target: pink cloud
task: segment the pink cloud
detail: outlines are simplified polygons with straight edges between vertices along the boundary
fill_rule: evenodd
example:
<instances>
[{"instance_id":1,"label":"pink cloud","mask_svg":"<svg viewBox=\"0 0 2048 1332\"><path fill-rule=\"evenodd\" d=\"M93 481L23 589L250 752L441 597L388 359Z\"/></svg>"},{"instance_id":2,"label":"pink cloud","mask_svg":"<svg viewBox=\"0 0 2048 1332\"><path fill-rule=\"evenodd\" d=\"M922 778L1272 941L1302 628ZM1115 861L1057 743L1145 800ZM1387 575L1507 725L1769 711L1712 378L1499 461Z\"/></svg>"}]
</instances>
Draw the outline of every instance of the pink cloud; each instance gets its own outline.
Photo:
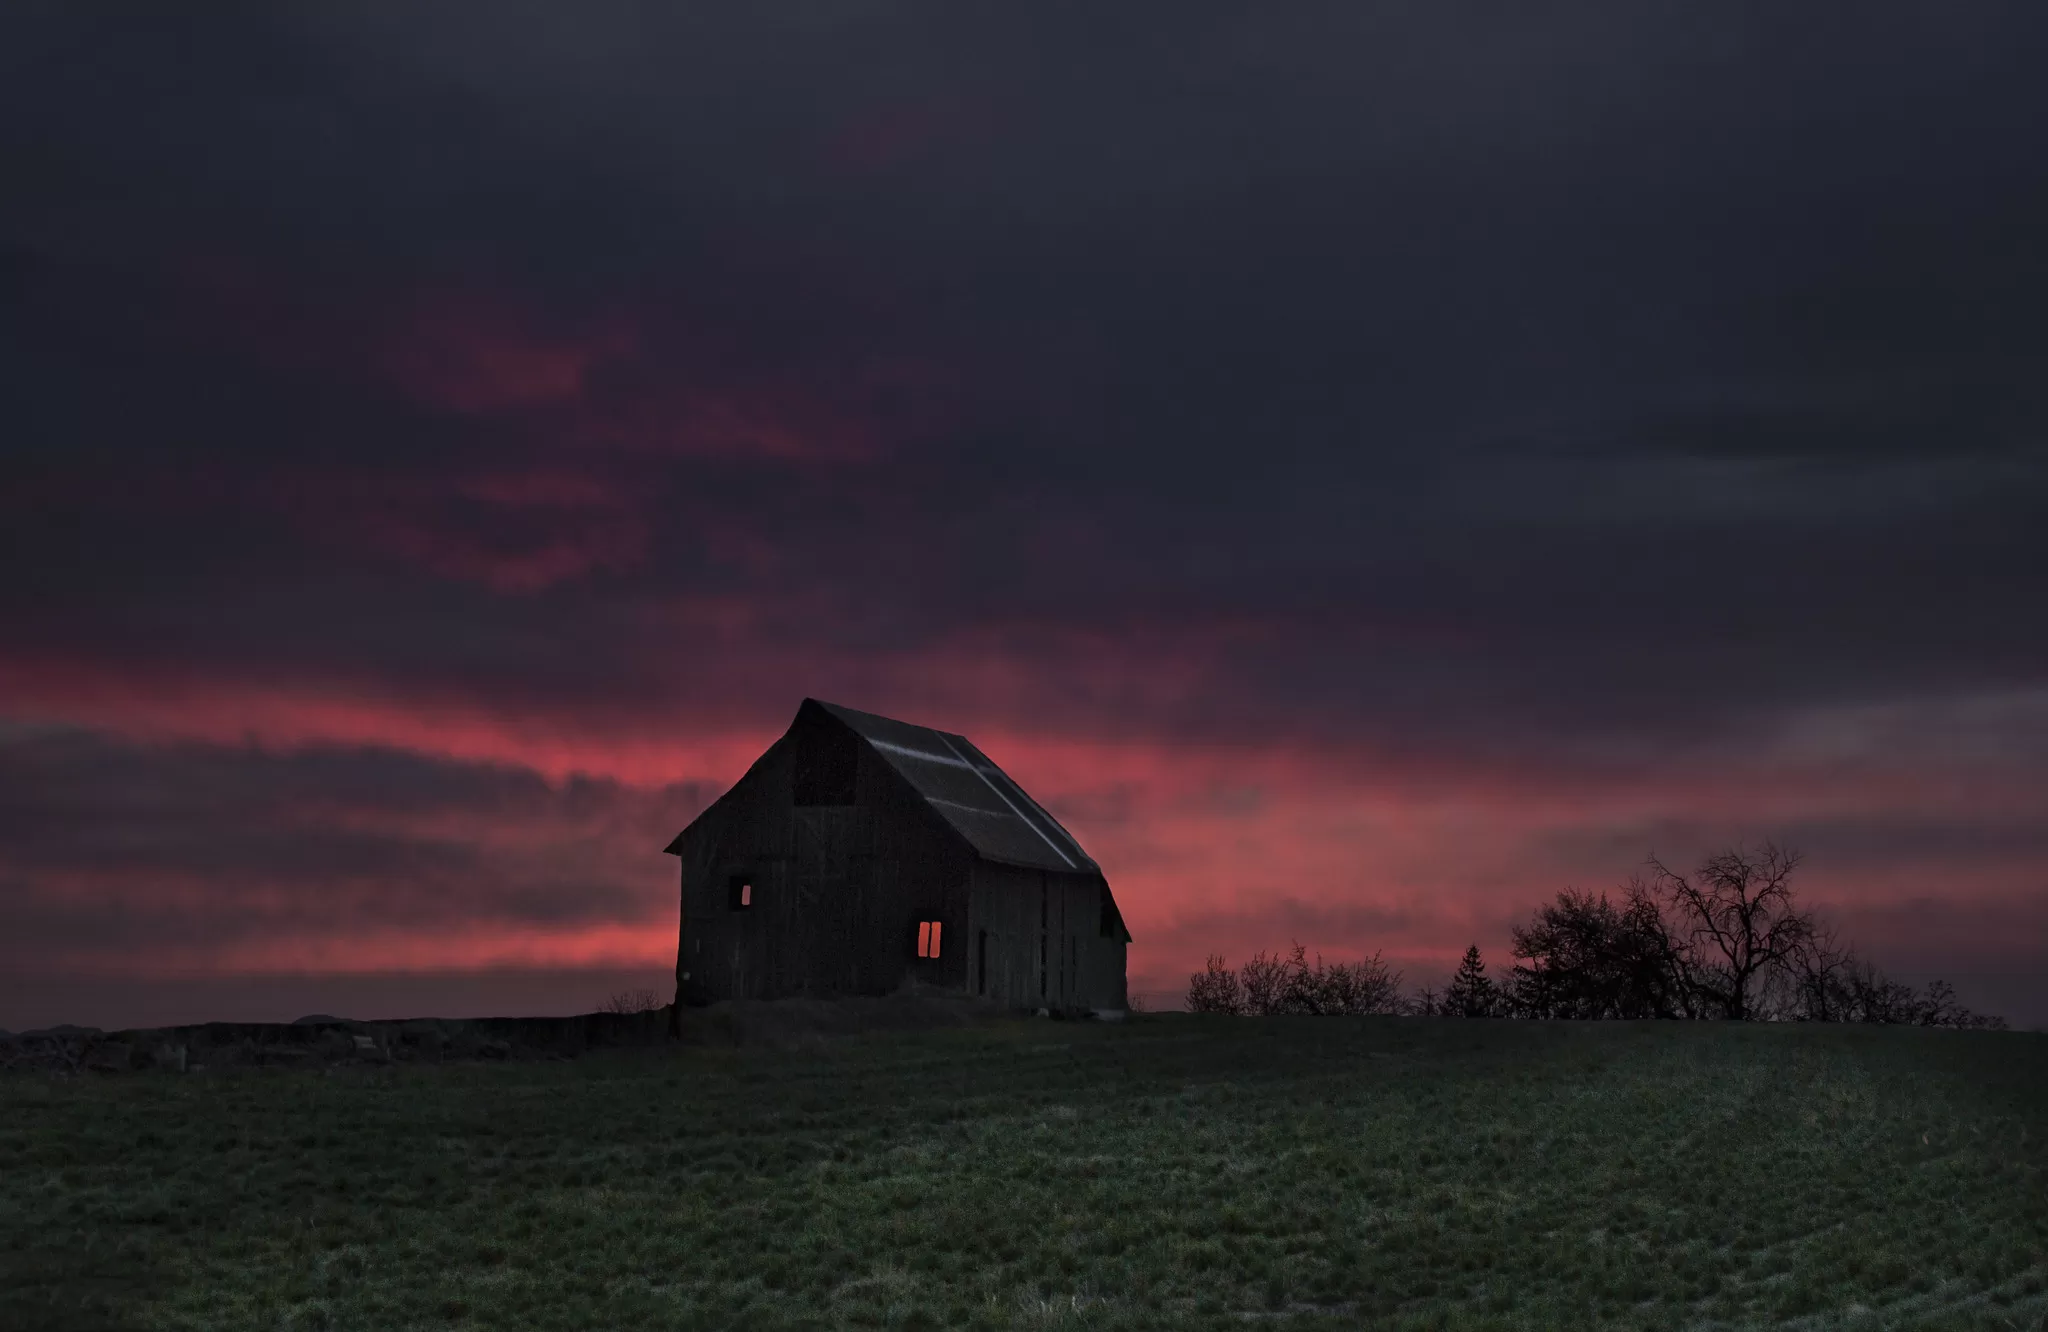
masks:
<instances>
[{"instance_id":1,"label":"pink cloud","mask_svg":"<svg viewBox=\"0 0 2048 1332\"><path fill-rule=\"evenodd\" d=\"M587 477L525 474L457 478L435 503L367 507L351 517L354 529L383 551L404 557L445 578L479 583L505 593L531 593L597 572L624 572L641 563L649 547L651 526L636 504ZM448 501L456 501L465 512L450 513Z\"/></svg>"},{"instance_id":2,"label":"pink cloud","mask_svg":"<svg viewBox=\"0 0 2048 1332\"><path fill-rule=\"evenodd\" d=\"M378 339L374 362L414 399L460 413L485 414L579 400L585 396L594 373L605 363L629 358L637 349L638 338L632 326L615 318L596 320L590 328L555 331L544 328L536 317L504 300L430 292L415 298L404 312L385 316L388 326Z\"/></svg>"},{"instance_id":3,"label":"pink cloud","mask_svg":"<svg viewBox=\"0 0 2048 1332\"><path fill-rule=\"evenodd\" d=\"M643 794L686 782L722 791L783 728L787 710L730 705L810 675L812 692L965 732L1068 824L1106 869L1137 937L1130 960L1137 988L1174 989L1213 950L1237 956L1299 940L1335 959L1383 949L1421 980L1445 969L1475 940L1503 967L1507 926L1564 886L1612 887L1652 849L1682 861L1719 842L1841 822L1881 829L1887 821L2040 823L2043 787L2021 753L1984 749L2032 700L1827 717L1808 712L1769 735L1669 758L1655 767L1490 762L1481 755L1386 753L1341 735L1288 735L1229 743L1200 740L1166 718L1111 721L1115 708L1150 684L1194 698L1217 685L1179 641L1095 657L1087 687L1065 701L983 635L941 641L879 661L814 645L797 667L756 606L716 600L648 608L640 651L663 654L674 641L696 642L732 670L665 696L509 701L345 679L279 681L127 663L0 658L0 686L16 714L123 735L291 750L306 745L376 746L529 770L556 783L591 774ZM661 828L498 826L473 812L442 816L440 826L391 814L308 810L321 825L401 831L533 857L599 855L613 875L645 885L644 914L548 927L476 917L424 935L337 910L314 927L279 926L261 941L184 945L177 965L238 971L657 964L674 936ZM1927 898L1932 874L1947 906L2040 925L2048 851L2019 846L1970 858L1931 854L1812 862L1803 886L1885 964L1907 970L1926 949L1911 904ZM485 482L508 501L555 493L544 477ZM895 681L899 694L860 687L868 677ZM602 490L565 490L599 505Z\"/></svg>"},{"instance_id":4,"label":"pink cloud","mask_svg":"<svg viewBox=\"0 0 2048 1332\"><path fill-rule=\"evenodd\" d=\"M880 352L858 363L765 370L734 354L725 330L692 321L686 308L629 310L600 302L569 311L546 310L509 292L443 287L408 290L313 291L292 287L241 264L213 262L188 266L168 317L165 336L214 338L229 353L345 384L373 384L433 410L533 427L549 445L676 457L791 463L864 461L885 454L902 435L927 432L942 416L949 375L924 359Z\"/></svg>"},{"instance_id":5,"label":"pink cloud","mask_svg":"<svg viewBox=\"0 0 2048 1332\"><path fill-rule=\"evenodd\" d=\"M529 769L552 781L593 774L633 784L658 786L680 781L731 781L774 733L712 717L629 720L632 704L622 705L619 716L582 716L552 708L517 709L461 692L402 691L347 677L285 680L165 664L126 666L69 658L0 657L0 686L16 719L72 725L151 742L190 740L225 745L252 744L283 749L319 744L378 746L472 762L501 763Z\"/></svg>"},{"instance_id":6,"label":"pink cloud","mask_svg":"<svg viewBox=\"0 0 2048 1332\"><path fill-rule=\"evenodd\" d=\"M315 544L397 560L433 577L521 596L645 568L663 531L682 541L704 538L711 563L761 571L786 560L780 543L761 526L711 511L694 527L656 510L687 477L677 461L774 470L820 488L944 430L960 395L951 371L929 359L885 349L824 365L765 363L738 332L693 322L688 309L590 299L577 307L472 287L313 289L236 261L188 264L142 302L137 324L219 363L224 382L255 367L273 390L302 388L310 410L324 410L329 389L355 402L366 422L384 412L394 429L438 431L436 447L409 456L366 438L362 464L296 462L282 449L249 461L141 460L111 476L98 464L41 468L25 479L23 502L186 516L207 512L284 514ZM408 407L461 420L422 423Z\"/></svg>"},{"instance_id":7,"label":"pink cloud","mask_svg":"<svg viewBox=\"0 0 2048 1332\"><path fill-rule=\"evenodd\" d=\"M871 425L855 414L843 414L796 393L780 395L772 391L725 385L668 388L594 410L570 423L569 436L578 447L621 451L630 454L702 459L840 463L870 461L883 453L884 444Z\"/></svg>"}]
</instances>

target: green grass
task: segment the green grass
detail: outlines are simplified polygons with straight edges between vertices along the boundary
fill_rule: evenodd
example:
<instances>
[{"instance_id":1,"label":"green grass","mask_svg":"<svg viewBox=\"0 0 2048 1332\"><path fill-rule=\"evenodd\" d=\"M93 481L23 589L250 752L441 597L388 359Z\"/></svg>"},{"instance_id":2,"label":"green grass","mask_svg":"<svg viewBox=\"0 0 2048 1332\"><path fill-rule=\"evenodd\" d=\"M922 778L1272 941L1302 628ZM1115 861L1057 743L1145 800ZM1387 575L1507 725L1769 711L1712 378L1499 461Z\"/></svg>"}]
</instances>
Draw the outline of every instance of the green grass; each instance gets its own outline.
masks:
<instances>
[{"instance_id":1,"label":"green grass","mask_svg":"<svg viewBox=\"0 0 2048 1332\"><path fill-rule=\"evenodd\" d=\"M1940 1327L2039 1330L2048 1316L2048 1036L1790 1027L1157 1017L1118 1026L1045 1022L844 1040L806 1051L678 1049L616 1053L567 1062L0 1081L0 1327L397 1328L1366 1326L1468 1328Z\"/></svg>"}]
</instances>

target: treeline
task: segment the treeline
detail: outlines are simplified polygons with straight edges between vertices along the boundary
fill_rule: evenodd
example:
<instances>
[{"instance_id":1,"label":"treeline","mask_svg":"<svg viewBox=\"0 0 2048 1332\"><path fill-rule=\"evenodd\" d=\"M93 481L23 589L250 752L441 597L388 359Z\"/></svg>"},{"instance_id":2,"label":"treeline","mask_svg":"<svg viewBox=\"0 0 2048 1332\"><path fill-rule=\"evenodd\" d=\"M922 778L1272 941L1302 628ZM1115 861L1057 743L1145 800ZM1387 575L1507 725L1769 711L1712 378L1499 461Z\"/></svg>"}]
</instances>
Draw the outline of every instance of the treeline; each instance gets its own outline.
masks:
<instances>
[{"instance_id":1,"label":"treeline","mask_svg":"<svg viewBox=\"0 0 2048 1332\"><path fill-rule=\"evenodd\" d=\"M1433 1016L1589 1019L1696 1019L1886 1023L1965 1028L2004 1028L2003 1019L1974 1012L1956 1002L1951 986L1938 980L1921 990L1889 979L1800 906L1791 880L1802 861L1797 852L1768 843L1708 855L1690 875L1676 872L1655 857L1623 886L1618 898L1567 889L1510 932L1513 966L1496 982L1474 944L1446 988L1403 992L1400 975L1375 956L1361 963L1311 964L1299 943L1288 957L1262 953L1233 971L1219 954L1189 980L1189 1011L1254 1015L1407 1013Z\"/></svg>"}]
</instances>

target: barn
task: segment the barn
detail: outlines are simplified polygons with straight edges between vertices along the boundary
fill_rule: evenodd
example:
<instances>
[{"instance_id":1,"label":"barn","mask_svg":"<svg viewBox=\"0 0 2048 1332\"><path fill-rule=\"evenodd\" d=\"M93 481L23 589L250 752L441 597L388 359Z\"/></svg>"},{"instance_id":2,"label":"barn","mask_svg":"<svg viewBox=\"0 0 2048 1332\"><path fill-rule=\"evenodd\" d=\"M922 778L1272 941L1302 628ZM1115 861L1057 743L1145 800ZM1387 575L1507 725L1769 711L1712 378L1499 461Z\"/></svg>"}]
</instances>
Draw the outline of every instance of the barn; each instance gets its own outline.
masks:
<instances>
[{"instance_id":1,"label":"barn","mask_svg":"<svg viewBox=\"0 0 2048 1332\"><path fill-rule=\"evenodd\" d=\"M1121 1012L1126 1006L1126 947L1131 939L1100 867L1050 814L963 736L806 698L786 733L665 849L680 861L681 922L677 967L678 1003L841 994L880 995L924 987L980 997L1000 1006L1068 1012Z\"/></svg>"}]
</instances>

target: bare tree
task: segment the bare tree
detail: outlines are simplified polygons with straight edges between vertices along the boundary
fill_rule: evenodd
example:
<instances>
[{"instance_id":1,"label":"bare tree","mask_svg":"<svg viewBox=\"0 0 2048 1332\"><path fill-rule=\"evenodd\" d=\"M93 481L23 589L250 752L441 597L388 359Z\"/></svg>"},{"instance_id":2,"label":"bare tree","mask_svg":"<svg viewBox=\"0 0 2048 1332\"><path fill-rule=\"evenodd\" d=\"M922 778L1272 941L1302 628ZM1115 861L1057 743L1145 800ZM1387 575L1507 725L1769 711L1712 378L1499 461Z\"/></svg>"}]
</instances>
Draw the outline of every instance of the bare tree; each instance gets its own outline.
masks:
<instances>
[{"instance_id":1,"label":"bare tree","mask_svg":"<svg viewBox=\"0 0 2048 1332\"><path fill-rule=\"evenodd\" d=\"M619 990L607 997L599 1007L598 1011L613 1014L635 1014L665 1007L655 991L647 988Z\"/></svg>"},{"instance_id":2,"label":"bare tree","mask_svg":"<svg viewBox=\"0 0 2048 1332\"><path fill-rule=\"evenodd\" d=\"M1839 943L1832 929L1817 924L1793 953L1790 962L1792 999L1790 1016L1800 1021L1839 1022L1852 1020L1853 1000L1850 979L1858 964L1853 948Z\"/></svg>"},{"instance_id":3,"label":"bare tree","mask_svg":"<svg viewBox=\"0 0 2048 1332\"><path fill-rule=\"evenodd\" d=\"M1952 985L1945 981L1937 979L1930 982L1920 996L1915 1020L1919 1025L1989 1030L2004 1030L2008 1024L2002 1017L1977 1013L1956 1002Z\"/></svg>"},{"instance_id":4,"label":"bare tree","mask_svg":"<svg viewBox=\"0 0 2048 1332\"><path fill-rule=\"evenodd\" d=\"M1222 955L1209 955L1205 971L1191 976L1186 1002L1187 1011L1199 1013L1239 1014L1246 1011L1243 990L1237 973L1228 968Z\"/></svg>"},{"instance_id":5,"label":"bare tree","mask_svg":"<svg viewBox=\"0 0 2048 1332\"><path fill-rule=\"evenodd\" d=\"M1933 980L1922 991L1886 977L1876 966L1859 958L1852 948L1838 945L1831 931L1819 927L1797 954L1792 974L1790 1016L1803 1021L1917 1025L1969 1029L2003 1029L2004 1019L1974 1012L1956 1001L1952 985L1942 980Z\"/></svg>"},{"instance_id":6,"label":"bare tree","mask_svg":"<svg viewBox=\"0 0 2048 1332\"><path fill-rule=\"evenodd\" d=\"M1870 962L1852 957L1844 972L1844 1020L1863 1023L1912 1025L1917 1022L1920 1011L1918 997L1910 985L1892 980Z\"/></svg>"},{"instance_id":7,"label":"bare tree","mask_svg":"<svg viewBox=\"0 0 2048 1332\"><path fill-rule=\"evenodd\" d=\"M1400 995L1400 975L1385 964L1379 953L1355 963L1324 963L1319 954L1313 966L1308 965L1305 948L1297 942L1286 964L1287 973L1279 1011L1317 1015L1360 1015L1398 1013L1404 1007Z\"/></svg>"},{"instance_id":8,"label":"bare tree","mask_svg":"<svg viewBox=\"0 0 2048 1332\"><path fill-rule=\"evenodd\" d=\"M1244 1013L1261 1016L1283 1012L1288 988L1289 970L1286 960L1277 955L1260 952L1244 963L1238 972L1244 1000Z\"/></svg>"},{"instance_id":9,"label":"bare tree","mask_svg":"<svg viewBox=\"0 0 2048 1332\"><path fill-rule=\"evenodd\" d=\"M1755 849L1738 847L1708 856L1690 877L1676 873L1653 855L1648 862L1650 873L1646 891L1670 912L1672 937L1688 988L1716 1016L1739 1021L1767 1015L1762 1000L1770 983L1795 964L1817 928L1810 915L1799 910L1791 880L1802 859L1798 852L1767 840Z\"/></svg>"},{"instance_id":10,"label":"bare tree","mask_svg":"<svg viewBox=\"0 0 2048 1332\"><path fill-rule=\"evenodd\" d=\"M1391 1014L1404 1011L1399 975L1378 954L1354 963L1325 963L1319 955L1311 966L1305 948L1297 942L1289 955L1260 952L1232 972L1221 955L1210 955L1205 972L1191 975L1187 1001L1189 1011L1263 1016L1282 1014L1327 1015Z\"/></svg>"}]
</instances>

